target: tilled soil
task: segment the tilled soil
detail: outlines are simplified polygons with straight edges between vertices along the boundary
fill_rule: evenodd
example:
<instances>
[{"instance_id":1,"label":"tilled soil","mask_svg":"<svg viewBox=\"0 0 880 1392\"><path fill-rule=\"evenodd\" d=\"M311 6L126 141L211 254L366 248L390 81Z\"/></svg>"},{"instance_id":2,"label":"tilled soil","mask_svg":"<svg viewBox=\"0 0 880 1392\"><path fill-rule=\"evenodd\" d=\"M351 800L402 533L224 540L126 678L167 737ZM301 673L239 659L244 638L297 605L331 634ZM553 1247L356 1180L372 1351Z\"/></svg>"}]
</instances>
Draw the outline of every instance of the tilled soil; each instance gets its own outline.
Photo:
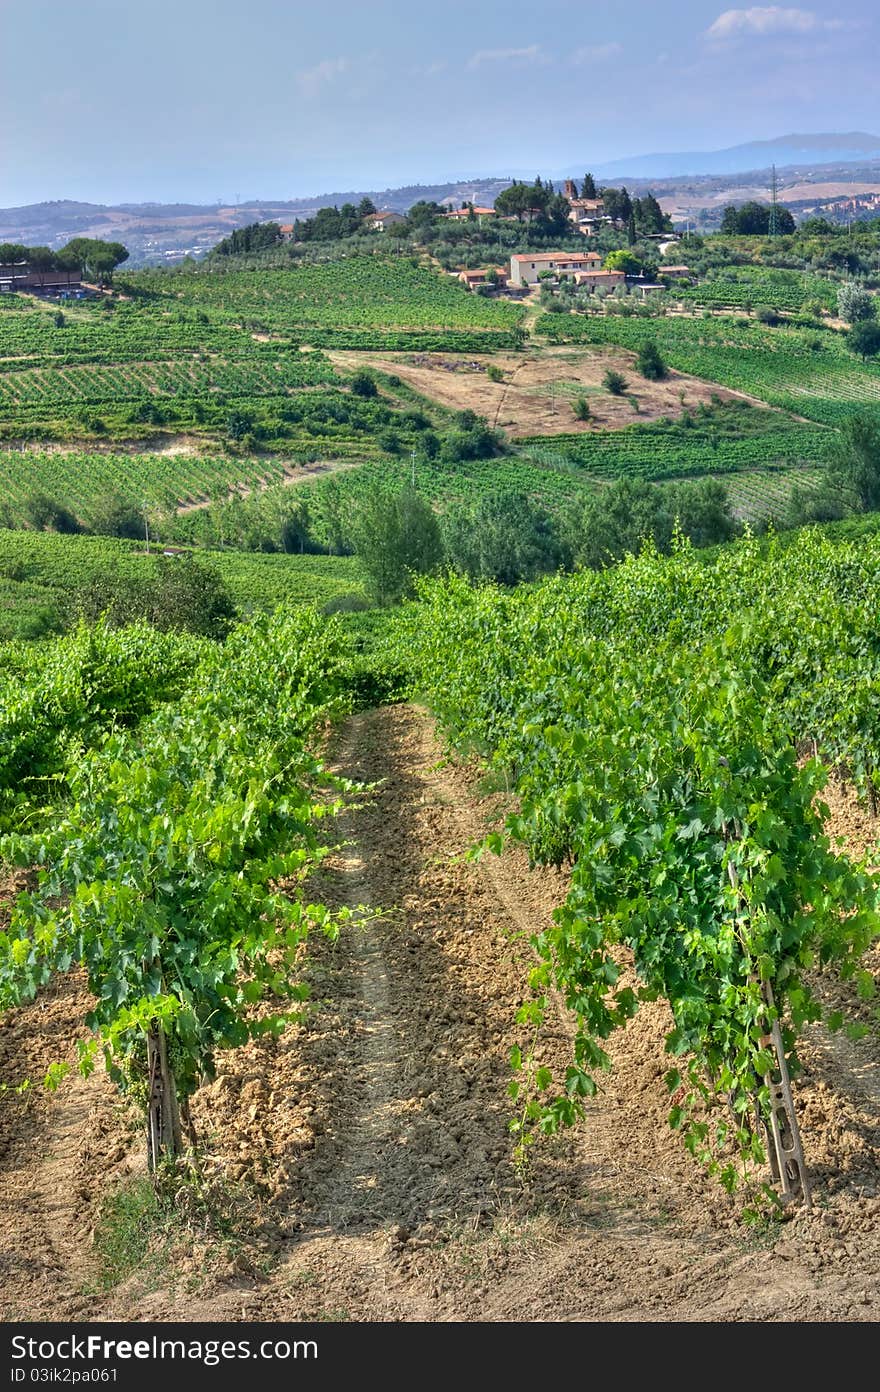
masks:
<instances>
[{"instance_id":1,"label":"tilled soil","mask_svg":"<svg viewBox=\"0 0 880 1392\"><path fill-rule=\"evenodd\" d=\"M140 1166L140 1143L101 1077L22 1102L4 1097L0 1137L0 1274L12 1295L8 1317L99 1319L418 1320L873 1320L880 1314L880 1180L875 1037L856 1045L818 1030L808 1042L797 1093L816 1209L755 1235L668 1128L663 1042L670 1020L663 1004L646 1005L613 1043L614 1068L580 1129L536 1144L524 1174L511 1159L509 1047L529 1041L516 1019L532 959L527 940L565 893L561 875L531 871L518 855L463 860L501 800L481 797L467 772L444 761L425 712L401 705L354 716L336 735L333 756L340 773L379 786L340 820L342 846L323 868L312 897L371 911L335 943L312 940L307 971L316 1007L302 1026L220 1058L217 1080L194 1098L194 1116L205 1147L205 1166L255 1197L253 1229L229 1261L171 1260L158 1283L135 1275L112 1293L90 1296L90 1231L100 1196ZM45 1001L16 1012L4 1022L2 1076L10 1081L72 1049L82 986L73 978ZM556 1006L538 1042L542 1062L565 1069L571 1023ZM854 815L841 791L840 817Z\"/></svg>"}]
</instances>

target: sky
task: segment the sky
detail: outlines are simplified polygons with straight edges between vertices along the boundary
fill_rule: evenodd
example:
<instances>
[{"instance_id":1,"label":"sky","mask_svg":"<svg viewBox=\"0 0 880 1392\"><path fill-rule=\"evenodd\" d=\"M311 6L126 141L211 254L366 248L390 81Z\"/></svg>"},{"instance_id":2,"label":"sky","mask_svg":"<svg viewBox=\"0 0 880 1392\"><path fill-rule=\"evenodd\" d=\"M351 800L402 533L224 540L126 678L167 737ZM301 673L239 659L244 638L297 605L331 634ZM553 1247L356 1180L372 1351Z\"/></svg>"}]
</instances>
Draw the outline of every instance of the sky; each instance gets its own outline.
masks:
<instances>
[{"instance_id":1,"label":"sky","mask_svg":"<svg viewBox=\"0 0 880 1392\"><path fill-rule=\"evenodd\" d=\"M725 9L724 0L676 0L672 3L608 0L347 0L92 0L0 0L5 52L0 91L0 207L64 198L100 202L239 202L478 177L547 174L645 152L714 149L795 132L880 131L876 86L880 18L874 0Z\"/></svg>"}]
</instances>

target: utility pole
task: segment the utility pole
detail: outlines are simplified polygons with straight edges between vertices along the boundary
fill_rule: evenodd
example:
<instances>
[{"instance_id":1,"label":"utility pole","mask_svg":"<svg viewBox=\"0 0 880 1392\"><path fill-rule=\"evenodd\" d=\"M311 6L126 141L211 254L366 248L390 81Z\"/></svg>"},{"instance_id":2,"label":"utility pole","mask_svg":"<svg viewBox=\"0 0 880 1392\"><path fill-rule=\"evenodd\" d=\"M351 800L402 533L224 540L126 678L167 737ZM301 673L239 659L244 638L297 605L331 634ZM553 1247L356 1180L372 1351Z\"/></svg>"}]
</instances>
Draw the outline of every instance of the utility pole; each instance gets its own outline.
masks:
<instances>
[{"instance_id":1,"label":"utility pole","mask_svg":"<svg viewBox=\"0 0 880 1392\"><path fill-rule=\"evenodd\" d=\"M416 482L415 474L416 458L416 450L414 446L411 452L411 486L413 490L415 490Z\"/></svg>"},{"instance_id":2,"label":"utility pole","mask_svg":"<svg viewBox=\"0 0 880 1392\"><path fill-rule=\"evenodd\" d=\"M779 235L778 183L775 162L772 167L771 198L771 203L769 220L768 225L768 236L772 238Z\"/></svg>"}]
</instances>

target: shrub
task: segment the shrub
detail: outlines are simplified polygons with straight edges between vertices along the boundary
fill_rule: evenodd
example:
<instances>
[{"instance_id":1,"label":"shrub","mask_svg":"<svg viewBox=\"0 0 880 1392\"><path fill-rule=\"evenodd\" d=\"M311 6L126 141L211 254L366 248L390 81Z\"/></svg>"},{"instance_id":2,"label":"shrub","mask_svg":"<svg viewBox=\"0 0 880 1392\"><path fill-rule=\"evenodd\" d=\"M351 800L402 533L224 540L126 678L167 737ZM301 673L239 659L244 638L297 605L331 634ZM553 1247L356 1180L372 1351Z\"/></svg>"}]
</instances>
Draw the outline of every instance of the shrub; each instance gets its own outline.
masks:
<instances>
[{"instance_id":1,"label":"shrub","mask_svg":"<svg viewBox=\"0 0 880 1392\"><path fill-rule=\"evenodd\" d=\"M363 398L375 398L378 394L378 389L374 378L369 372L361 370L353 375L350 384L350 389L353 394Z\"/></svg>"},{"instance_id":2,"label":"shrub","mask_svg":"<svg viewBox=\"0 0 880 1392\"><path fill-rule=\"evenodd\" d=\"M603 384L609 393L616 396L622 396L627 389L628 385L626 378L619 372L612 369L607 369L603 377Z\"/></svg>"},{"instance_id":3,"label":"shrub","mask_svg":"<svg viewBox=\"0 0 880 1392\"><path fill-rule=\"evenodd\" d=\"M584 396L580 396L574 402L572 408L575 418L582 421L588 421L591 417L591 411L589 403Z\"/></svg>"},{"instance_id":4,"label":"shrub","mask_svg":"<svg viewBox=\"0 0 880 1392\"><path fill-rule=\"evenodd\" d=\"M648 340L642 344L638 354L637 365L642 376L649 380L662 380L669 374L665 363L655 342Z\"/></svg>"},{"instance_id":5,"label":"shrub","mask_svg":"<svg viewBox=\"0 0 880 1392\"><path fill-rule=\"evenodd\" d=\"M227 418L226 425L226 433L230 439L239 441L252 432L254 427L254 417L252 413L237 408L231 412Z\"/></svg>"}]
</instances>

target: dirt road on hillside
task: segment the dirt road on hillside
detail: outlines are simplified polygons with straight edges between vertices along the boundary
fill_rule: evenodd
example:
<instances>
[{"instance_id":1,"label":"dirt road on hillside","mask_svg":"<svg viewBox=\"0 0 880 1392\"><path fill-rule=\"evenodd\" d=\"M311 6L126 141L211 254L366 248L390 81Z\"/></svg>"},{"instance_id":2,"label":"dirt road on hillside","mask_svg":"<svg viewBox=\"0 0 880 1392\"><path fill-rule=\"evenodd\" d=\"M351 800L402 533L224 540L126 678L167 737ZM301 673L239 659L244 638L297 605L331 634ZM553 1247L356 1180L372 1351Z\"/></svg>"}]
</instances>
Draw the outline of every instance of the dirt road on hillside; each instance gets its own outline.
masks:
<instances>
[{"instance_id":1,"label":"dirt road on hillside","mask_svg":"<svg viewBox=\"0 0 880 1392\"><path fill-rule=\"evenodd\" d=\"M140 1166L139 1143L124 1126L105 1079L77 1085L77 1126L70 1127L69 1097L40 1098L26 1117L11 1105L0 1153L0 1273L20 1318L68 1318L320 1320L872 1320L880 1315L880 1172L877 1147L878 1105L859 1058L840 1057L818 1036L798 1091L808 1159L816 1184L816 1210L754 1238L738 1219L736 1207L689 1157L666 1124L663 1039L670 1021L662 1004L646 1006L613 1044L614 1067L583 1128L537 1145L525 1178L510 1162L510 1044L526 1041L515 1021L532 957L525 936L547 920L565 887L554 873L532 872L518 856L462 860L500 801L480 796L467 772L445 762L425 712L402 705L358 714L336 732L330 756L340 773L380 786L340 820L342 847L323 867L312 897L373 911L335 943L312 941L307 969L317 1007L305 1025L219 1059L218 1080L198 1093L193 1110L206 1147L206 1165L259 1198L245 1247L218 1261L180 1247L157 1275L136 1271L117 1289L89 1297L89 1228L97 1194ZM565 1067L571 1024L558 1008L540 1041L542 1061ZM59 1187L59 1163L78 1175L76 1203L49 1221L49 1195ZM15 1014L13 1037L39 1054L37 1005ZM64 990L53 1004L55 1048L74 1036L75 1016L64 1016Z\"/></svg>"}]
</instances>

